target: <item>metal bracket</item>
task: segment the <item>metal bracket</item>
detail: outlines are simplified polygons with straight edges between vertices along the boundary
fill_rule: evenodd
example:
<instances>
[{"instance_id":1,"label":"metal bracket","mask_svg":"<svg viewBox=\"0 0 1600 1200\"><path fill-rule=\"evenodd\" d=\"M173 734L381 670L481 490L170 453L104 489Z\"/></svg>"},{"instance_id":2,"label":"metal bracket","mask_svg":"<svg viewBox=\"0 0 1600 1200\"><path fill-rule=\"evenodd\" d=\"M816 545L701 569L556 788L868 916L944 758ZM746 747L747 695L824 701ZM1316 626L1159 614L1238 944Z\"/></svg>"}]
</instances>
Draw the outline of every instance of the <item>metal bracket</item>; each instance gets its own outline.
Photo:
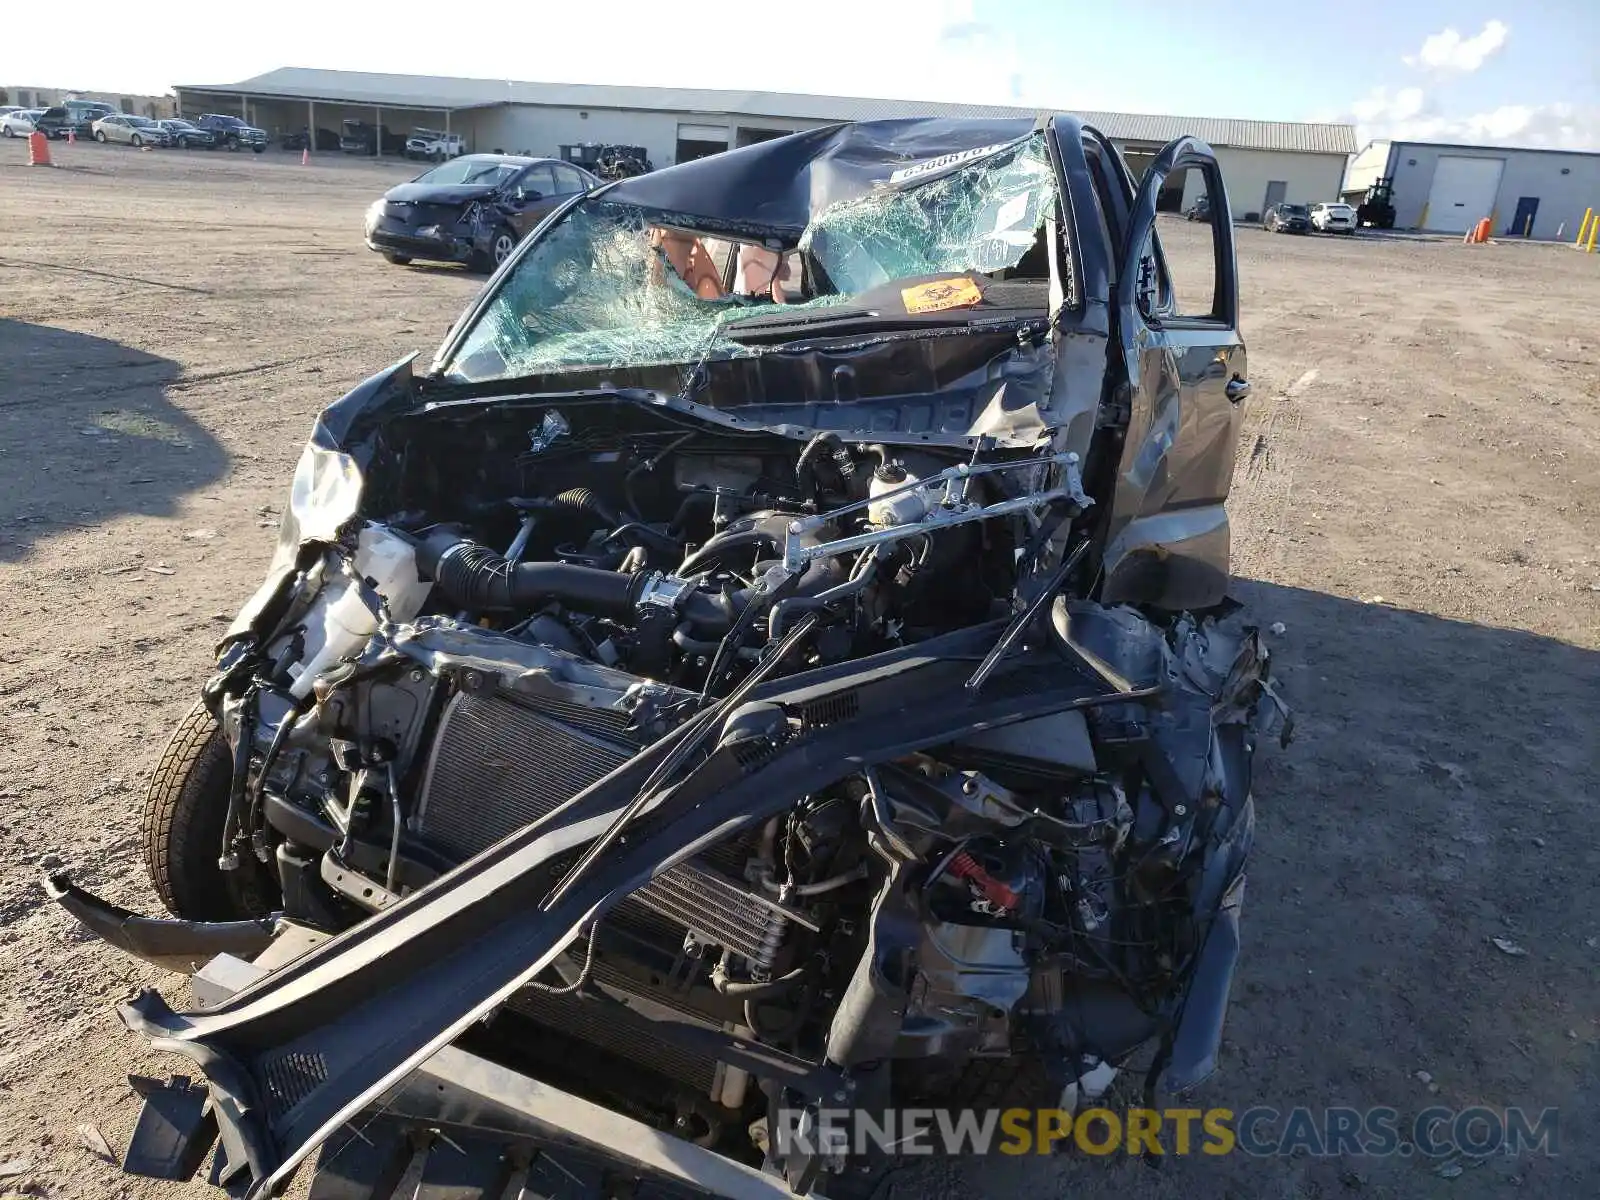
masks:
<instances>
[{"instance_id":1,"label":"metal bracket","mask_svg":"<svg viewBox=\"0 0 1600 1200\"><path fill-rule=\"evenodd\" d=\"M790 575L798 575L813 561L929 533L939 529L1038 508L1057 500L1068 500L1082 509L1094 504L1083 488L1078 455L1072 451L1048 456L1008 462L959 464L936 474L825 513L795 520L788 525L785 535L783 570ZM915 491L932 492L943 491L918 520L829 541L806 544L804 539L846 515ZM1061 471L1061 481L1056 487L982 505L966 499L970 479L993 473L1052 467Z\"/></svg>"},{"instance_id":2,"label":"metal bracket","mask_svg":"<svg viewBox=\"0 0 1600 1200\"><path fill-rule=\"evenodd\" d=\"M382 911L398 901L401 897L373 880L345 865L336 858L333 850L329 850L321 859L320 874L323 882L362 908L373 912Z\"/></svg>"}]
</instances>

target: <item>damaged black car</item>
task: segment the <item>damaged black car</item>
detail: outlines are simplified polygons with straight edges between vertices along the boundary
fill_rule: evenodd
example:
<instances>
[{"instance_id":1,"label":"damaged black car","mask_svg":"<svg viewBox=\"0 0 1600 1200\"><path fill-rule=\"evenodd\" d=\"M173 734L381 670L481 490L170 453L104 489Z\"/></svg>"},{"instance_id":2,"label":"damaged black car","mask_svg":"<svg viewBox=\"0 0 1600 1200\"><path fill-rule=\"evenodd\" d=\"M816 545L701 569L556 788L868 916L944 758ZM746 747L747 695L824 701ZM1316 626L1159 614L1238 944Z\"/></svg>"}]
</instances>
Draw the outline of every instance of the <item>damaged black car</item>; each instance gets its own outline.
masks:
<instances>
[{"instance_id":1,"label":"damaged black car","mask_svg":"<svg viewBox=\"0 0 1600 1200\"><path fill-rule=\"evenodd\" d=\"M1247 382L1229 221L1213 216L1215 283L1206 317L1177 316L1155 203L1170 173L1198 170L1218 215L1231 211L1213 152L1187 137L1159 153L1138 187L1107 138L1067 116L1039 121L902 120L819 128L569 196L489 283L424 373L402 361L324 411L301 457L268 576L221 641L216 669L155 773L143 826L151 882L175 919L136 917L54 877L51 890L82 922L131 953L196 975L197 1008L180 1013L149 991L121 1010L128 1025L183 1061L183 1080L149 1081L131 1168L186 1178L214 1142L211 1180L254 1197L273 1195L324 1145L313 1195L387 1197L449 1182L452 1196L849 1196L872 1184L884 1164L821 1140L787 1137L826 1109L1075 1104L1145 1049L1149 1090L1182 1091L1214 1069L1239 942L1257 737L1283 713L1258 636L1229 604L1227 493Z\"/></svg>"},{"instance_id":2,"label":"damaged black car","mask_svg":"<svg viewBox=\"0 0 1600 1200\"><path fill-rule=\"evenodd\" d=\"M557 207L601 182L582 168L554 160L490 154L460 156L392 189L368 208L365 221L365 243L388 261L402 266L418 259L469 264L479 270L490 271L505 261L523 238Z\"/></svg>"}]
</instances>

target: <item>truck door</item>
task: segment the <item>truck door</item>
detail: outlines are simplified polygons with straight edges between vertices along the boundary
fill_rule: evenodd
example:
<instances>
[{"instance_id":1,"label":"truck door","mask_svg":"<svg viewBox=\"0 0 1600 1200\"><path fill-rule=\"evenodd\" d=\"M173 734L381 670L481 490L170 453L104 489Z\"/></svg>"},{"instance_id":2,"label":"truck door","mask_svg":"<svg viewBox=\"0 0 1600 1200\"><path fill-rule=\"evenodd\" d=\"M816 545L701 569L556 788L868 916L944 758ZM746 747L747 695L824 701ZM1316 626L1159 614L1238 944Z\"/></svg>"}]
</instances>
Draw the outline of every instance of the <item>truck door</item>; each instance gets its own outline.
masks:
<instances>
[{"instance_id":1,"label":"truck door","mask_svg":"<svg viewBox=\"0 0 1600 1200\"><path fill-rule=\"evenodd\" d=\"M1118 266L1113 355L1120 351L1126 374L1126 433L1108 520L1102 601L1147 604L1173 610L1206 608L1224 599L1229 577L1229 530L1225 508L1249 384L1238 319L1238 294L1231 210L1219 166L1208 144L1181 137L1158 153L1143 176L1133 204ZM1182 186L1185 208L1201 194L1209 199L1207 218L1196 222L1156 212L1160 192Z\"/></svg>"}]
</instances>

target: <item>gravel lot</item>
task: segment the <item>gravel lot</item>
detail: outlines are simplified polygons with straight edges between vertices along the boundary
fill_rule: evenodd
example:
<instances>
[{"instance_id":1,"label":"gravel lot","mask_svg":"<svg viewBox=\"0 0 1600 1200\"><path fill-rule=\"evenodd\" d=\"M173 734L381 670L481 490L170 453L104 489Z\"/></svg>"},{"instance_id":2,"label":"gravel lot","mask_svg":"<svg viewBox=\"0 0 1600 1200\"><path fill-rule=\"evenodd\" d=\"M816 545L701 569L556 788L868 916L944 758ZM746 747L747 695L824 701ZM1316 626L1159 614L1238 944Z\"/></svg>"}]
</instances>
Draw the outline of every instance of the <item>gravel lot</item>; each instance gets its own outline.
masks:
<instances>
[{"instance_id":1,"label":"gravel lot","mask_svg":"<svg viewBox=\"0 0 1600 1200\"><path fill-rule=\"evenodd\" d=\"M1197 1101L1203 1106L1390 1105L1406 1116L1430 1104L1560 1107L1563 1153L1555 1159L1490 1159L1449 1178L1420 1157L1168 1160L1159 1171L1123 1158L970 1162L911 1182L911 1194L1237 1197L1593 1196L1600 1165L1591 1137L1600 1087L1600 734L1600 260L1557 247L1275 236L1241 228L1238 251L1254 392L1232 500L1238 591L1271 637L1300 725L1294 746L1262 754L1257 848L1223 1071ZM84 1149L78 1125L92 1121L120 1153L138 1109L123 1076L178 1067L141 1051L111 1011L135 987L172 981L88 940L46 901L35 880L58 856L84 884L134 909L153 910L136 843L140 793L171 726L192 701L216 635L263 571L295 458L314 413L356 381L414 350L428 356L482 280L459 269L392 268L360 245L361 212L405 167L252 155L142 153L90 145L52 146L61 170L28 170L21 143L0 143L0 799L0 1163L22 1160L0 1195L167 1200L213 1192L128 1178ZM1191 233L1176 222L1167 236L1180 259Z\"/></svg>"}]
</instances>

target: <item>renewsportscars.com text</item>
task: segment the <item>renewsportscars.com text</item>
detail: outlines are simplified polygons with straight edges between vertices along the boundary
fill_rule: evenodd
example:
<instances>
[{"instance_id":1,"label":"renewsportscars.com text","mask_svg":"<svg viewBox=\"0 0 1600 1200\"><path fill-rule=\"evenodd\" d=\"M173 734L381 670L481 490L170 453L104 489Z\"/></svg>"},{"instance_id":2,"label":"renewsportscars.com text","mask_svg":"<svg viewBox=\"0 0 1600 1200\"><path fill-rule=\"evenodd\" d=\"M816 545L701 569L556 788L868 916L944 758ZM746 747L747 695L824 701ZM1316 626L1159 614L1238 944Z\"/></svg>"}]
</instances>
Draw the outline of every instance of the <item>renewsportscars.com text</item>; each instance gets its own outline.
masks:
<instances>
[{"instance_id":1,"label":"renewsportscars.com text","mask_svg":"<svg viewBox=\"0 0 1600 1200\"><path fill-rule=\"evenodd\" d=\"M1481 1106L1456 1110L1438 1106L1405 1117L1397 1108L1253 1108L1239 1112L1224 1108L1092 1108L1076 1114L1068 1110L1019 1108L975 1110L910 1108L872 1112L864 1109L779 1110L777 1144L783 1153L940 1155L1049 1154L1070 1146L1090 1155L1291 1155L1424 1156L1559 1153L1559 1110L1495 1109Z\"/></svg>"}]
</instances>

